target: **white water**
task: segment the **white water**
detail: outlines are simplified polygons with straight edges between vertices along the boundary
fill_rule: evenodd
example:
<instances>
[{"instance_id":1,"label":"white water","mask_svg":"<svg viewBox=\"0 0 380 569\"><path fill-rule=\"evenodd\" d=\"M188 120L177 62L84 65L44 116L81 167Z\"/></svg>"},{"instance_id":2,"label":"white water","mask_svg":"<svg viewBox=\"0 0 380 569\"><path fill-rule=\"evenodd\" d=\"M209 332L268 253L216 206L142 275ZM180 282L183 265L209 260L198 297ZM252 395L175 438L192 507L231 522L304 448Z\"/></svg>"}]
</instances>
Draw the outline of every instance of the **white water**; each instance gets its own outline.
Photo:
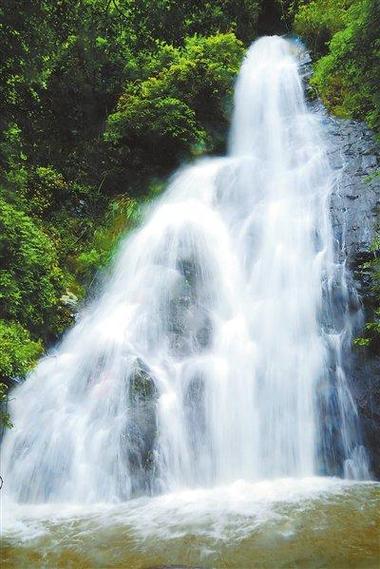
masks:
<instances>
[{"instance_id":1,"label":"white water","mask_svg":"<svg viewBox=\"0 0 380 569\"><path fill-rule=\"evenodd\" d=\"M336 183L329 166L317 116L307 111L294 47L282 38L260 38L250 49L238 79L229 155L225 158L204 160L179 172L140 230L123 243L112 274L99 298L89 306L55 352L44 358L29 379L14 392L11 410L15 427L6 434L2 450L2 468L8 493L19 502L91 502L123 500L141 494L193 487L213 487L244 479L252 481L280 477L309 477L319 474L336 474L353 478L368 478L365 453L360 443L356 409L349 390L343 366L350 345L352 324L349 312L349 296L344 267L336 262L329 214L329 196Z\"/></svg>"},{"instance_id":2,"label":"white water","mask_svg":"<svg viewBox=\"0 0 380 569\"><path fill-rule=\"evenodd\" d=\"M376 483L358 483L331 478L315 477L299 479L289 478L274 481L265 480L253 483L240 480L224 486L216 486L210 489L200 488L186 489L153 497L142 497L130 500L122 504L108 504L104 503L88 505L58 504L17 504L8 510L3 528L5 537L12 540L22 538L23 543L49 535L53 528L68 525L74 521L84 521L83 533L94 531L94 526L88 528L88 522L95 523L95 527L130 527L139 538L145 539L153 537L163 540L171 540L179 537L184 539L189 534L221 540L238 541L249 536L259 527L271 520L278 520L280 516L276 506L288 507L292 505L302 511L311 501L318 501L325 507L338 496L347 496L354 492L364 492L376 487Z\"/></svg>"}]
</instances>

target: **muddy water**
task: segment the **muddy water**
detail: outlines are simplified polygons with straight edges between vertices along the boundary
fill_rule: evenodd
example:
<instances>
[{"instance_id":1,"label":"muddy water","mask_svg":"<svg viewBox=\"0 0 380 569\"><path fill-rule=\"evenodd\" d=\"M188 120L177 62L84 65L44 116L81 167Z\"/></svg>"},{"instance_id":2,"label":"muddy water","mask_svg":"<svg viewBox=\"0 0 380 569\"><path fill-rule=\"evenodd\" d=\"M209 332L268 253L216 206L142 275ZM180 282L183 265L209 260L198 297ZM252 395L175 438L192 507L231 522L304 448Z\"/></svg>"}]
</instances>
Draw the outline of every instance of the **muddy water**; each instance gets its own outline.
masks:
<instances>
[{"instance_id":1,"label":"muddy water","mask_svg":"<svg viewBox=\"0 0 380 569\"><path fill-rule=\"evenodd\" d=\"M372 483L350 483L329 479L315 479L285 480L252 484L240 481L227 487L184 491L153 498L141 498L122 505L99 505L85 509L81 506L34 506L10 508L10 504L3 504L2 553L2 569L37 568L114 569L146 569L159 566L181 565L214 569L279 569L283 568L378 569L380 564L380 485Z\"/></svg>"}]
</instances>

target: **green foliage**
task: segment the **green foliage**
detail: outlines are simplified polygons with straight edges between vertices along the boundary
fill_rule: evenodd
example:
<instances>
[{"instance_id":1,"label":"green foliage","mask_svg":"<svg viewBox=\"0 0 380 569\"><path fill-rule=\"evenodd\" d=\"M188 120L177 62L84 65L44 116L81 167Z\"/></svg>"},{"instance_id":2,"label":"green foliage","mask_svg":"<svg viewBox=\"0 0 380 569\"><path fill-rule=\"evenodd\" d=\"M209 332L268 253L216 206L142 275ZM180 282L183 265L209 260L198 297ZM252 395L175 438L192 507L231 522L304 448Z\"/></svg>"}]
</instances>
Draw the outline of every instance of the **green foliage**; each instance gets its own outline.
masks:
<instances>
[{"instance_id":1,"label":"green foliage","mask_svg":"<svg viewBox=\"0 0 380 569\"><path fill-rule=\"evenodd\" d=\"M241 62L243 54L243 45L233 34L220 34L206 38L195 36L186 39L184 48L175 48L165 44L159 44L158 49L149 62L150 75L147 79L128 85L120 98L115 112L109 116L106 140L119 147L122 158L127 166L141 169L148 164L153 174L165 173L178 164L181 158L220 148L220 142L223 138L227 124L228 98L231 94L233 81Z\"/></svg>"},{"instance_id":2,"label":"green foliage","mask_svg":"<svg viewBox=\"0 0 380 569\"><path fill-rule=\"evenodd\" d=\"M295 18L295 28L298 33L307 39L316 54L328 53L316 62L312 83L328 108L338 115L367 121L370 126L379 132L380 126L380 39L379 35L380 15L380 3L376 0L350 0L338 2L331 0L314 0L309 3L301 6Z\"/></svg>"},{"instance_id":3,"label":"green foliage","mask_svg":"<svg viewBox=\"0 0 380 569\"><path fill-rule=\"evenodd\" d=\"M143 162L147 162L151 168L152 162L159 167L163 166L169 169L177 161L176 157L183 155L193 146L204 143L207 134L198 127L194 111L184 102L174 97L166 97L162 95L150 98L149 91L141 95L126 94L120 102L118 110L108 118L108 130L106 134L106 140L119 146L127 167L135 164L137 168Z\"/></svg>"},{"instance_id":4,"label":"green foliage","mask_svg":"<svg viewBox=\"0 0 380 569\"><path fill-rule=\"evenodd\" d=\"M328 43L334 34L345 27L346 15L347 11L354 0L341 0L338 2L335 0L313 0L310 2L302 2L295 13L294 24L294 29L297 34L301 35L315 55L320 55L327 52L328 48Z\"/></svg>"},{"instance_id":5,"label":"green foliage","mask_svg":"<svg viewBox=\"0 0 380 569\"><path fill-rule=\"evenodd\" d=\"M1 159L4 169L4 180L9 187L19 192L23 190L27 180L27 171L25 162L27 158L23 149L21 128L15 123L12 122L7 125L2 134L2 139L0 143Z\"/></svg>"},{"instance_id":6,"label":"green foliage","mask_svg":"<svg viewBox=\"0 0 380 569\"><path fill-rule=\"evenodd\" d=\"M0 429L7 428L12 428L13 426L9 413L7 412L8 396L8 387L6 384L0 383Z\"/></svg>"},{"instance_id":7,"label":"green foliage","mask_svg":"<svg viewBox=\"0 0 380 569\"><path fill-rule=\"evenodd\" d=\"M134 228L137 224L140 218L140 206L138 201L124 196L121 196L111 202L105 215L105 220L102 226L95 230L92 240L89 245L76 259L76 273L84 283L89 283L96 270L104 267L108 264L117 245L124 233Z\"/></svg>"},{"instance_id":8,"label":"green foliage","mask_svg":"<svg viewBox=\"0 0 380 569\"><path fill-rule=\"evenodd\" d=\"M5 319L16 320L35 334L43 336L47 327L56 330L60 327L57 311L60 297L64 289L63 272L59 269L53 244L49 239L27 215L0 199L0 258L1 262L0 279L0 318Z\"/></svg>"},{"instance_id":9,"label":"green foliage","mask_svg":"<svg viewBox=\"0 0 380 569\"><path fill-rule=\"evenodd\" d=\"M42 343L31 339L30 333L20 325L14 322L0 320L0 343L2 347L0 358L0 383L7 383L12 379L17 377L21 378L32 369L36 361L42 352Z\"/></svg>"},{"instance_id":10,"label":"green foliage","mask_svg":"<svg viewBox=\"0 0 380 569\"><path fill-rule=\"evenodd\" d=\"M114 14L118 12L130 26L133 39L138 47L151 49L157 39L174 44L180 44L186 36L190 36L194 34L209 35L234 31L241 40L249 42L253 40L256 33L258 20L264 3L260 0L184 0L180 2L176 0L157 0L153 2L149 0L116 0L110 3L110 7Z\"/></svg>"},{"instance_id":11,"label":"green foliage","mask_svg":"<svg viewBox=\"0 0 380 569\"><path fill-rule=\"evenodd\" d=\"M369 346L371 341L370 338L360 337L358 337L353 340L353 344L358 347L367 347Z\"/></svg>"},{"instance_id":12,"label":"green foliage","mask_svg":"<svg viewBox=\"0 0 380 569\"><path fill-rule=\"evenodd\" d=\"M63 203L68 199L69 190L68 185L63 176L51 167L40 166L30 171L29 178L27 185L27 189L25 193L25 208L34 215L40 217L47 217L49 213L53 213Z\"/></svg>"},{"instance_id":13,"label":"green foliage","mask_svg":"<svg viewBox=\"0 0 380 569\"><path fill-rule=\"evenodd\" d=\"M8 396L8 387L11 380L15 378L22 378L32 369L42 352L42 346L41 342L32 340L28 331L18 324L14 322L7 322L0 319L0 343L1 347L0 358L0 428L11 428L12 424L7 410Z\"/></svg>"},{"instance_id":14,"label":"green foliage","mask_svg":"<svg viewBox=\"0 0 380 569\"><path fill-rule=\"evenodd\" d=\"M1 130L14 118L20 105L28 104L32 108L38 100L38 94L36 89L43 84L45 61L51 47L53 34L51 28L44 24L48 16L48 2L41 0L30 1L26 0L2 0L0 7L0 40L2 47L2 64L0 68L0 98L3 102L4 108L0 118L0 124Z\"/></svg>"},{"instance_id":15,"label":"green foliage","mask_svg":"<svg viewBox=\"0 0 380 569\"><path fill-rule=\"evenodd\" d=\"M378 170L374 172L366 176L365 175L365 179L366 183L370 184L371 182L375 180L379 177L380 177L380 170ZM380 247L380 243L379 245L378 249Z\"/></svg>"}]
</instances>

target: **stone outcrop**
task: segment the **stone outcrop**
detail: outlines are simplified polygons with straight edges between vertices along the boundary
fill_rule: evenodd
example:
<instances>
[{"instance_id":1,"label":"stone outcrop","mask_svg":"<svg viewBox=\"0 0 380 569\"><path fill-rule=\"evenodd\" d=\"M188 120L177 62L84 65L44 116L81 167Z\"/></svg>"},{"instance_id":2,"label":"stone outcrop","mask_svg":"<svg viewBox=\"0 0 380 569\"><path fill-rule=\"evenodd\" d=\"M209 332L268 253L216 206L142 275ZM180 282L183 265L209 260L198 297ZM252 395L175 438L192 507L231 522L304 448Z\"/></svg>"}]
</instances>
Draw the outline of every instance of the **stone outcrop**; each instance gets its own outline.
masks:
<instances>
[{"instance_id":1,"label":"stone outcrop","mask_svg":"<svg viewBox=\"0 0 380 569\"><path fill-rule=\"evenodd\" d=\"M363 262L370 260L375 255L370 251L380 219L380 147L373 134L366 126L359 122L339 119L329 116L320 108L324 131L328 136L330 163L339 176L337 186L331 198L331 216L338 249L343 257L347 255L347 264L351 271L354 283L361 300L365 319L370 317L371 295L371 280L369 272L362 269ZM372 474L380 479L380 353L366 348L355 348L350 366L350 376L351 390L357 405L361 423L364 443L369 451Z\"/></svg>"},{"instance_id":2,"label":"stone outcrop","mask_svg":"<svg viewBox=\"0 0 380 569\"><path fill-rule=\"evenodd\" d=\"M354 265L357 257L368 251L373 241L378 221L378 211L380 207L380 175L376 175L380 169L380 149L372 132L364 125L358 122L339 119L324 115L322 119L330 147L329 156L332 167L339 172L337 188L332 197L331 208L334 232L340 246L347 255L349 264Z\"/></svg>"}]
</instances>

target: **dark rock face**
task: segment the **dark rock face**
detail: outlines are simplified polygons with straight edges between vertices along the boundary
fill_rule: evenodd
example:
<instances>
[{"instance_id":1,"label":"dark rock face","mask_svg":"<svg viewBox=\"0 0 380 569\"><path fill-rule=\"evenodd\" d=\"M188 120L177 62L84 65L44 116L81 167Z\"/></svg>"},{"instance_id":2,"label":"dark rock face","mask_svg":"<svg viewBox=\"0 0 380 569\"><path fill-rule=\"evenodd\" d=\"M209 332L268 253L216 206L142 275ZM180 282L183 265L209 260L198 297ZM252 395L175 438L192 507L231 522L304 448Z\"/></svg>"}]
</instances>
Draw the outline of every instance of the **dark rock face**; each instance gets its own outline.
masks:
<instances>
[{"instance_id":1,"label":"dark rock face","mask_svg":"<svg viewBox=\"0 0 380 569\"><path fill-rule=\"evenodd\" d=\"M323 123L330 147L329 156L332 167L337 170L344 168L338 180L338 186L331 199L331 209L334 232L340 246L347 254L349 263L355 263L355 256L367 251L371 245L376 229L378 209L380 205L380 177L373 175L380 169L380 149L375 140L373 133L361 123L324 116Z\"/></svg>"},{"instance_id":2,"label":"dark rock face","mask_svg":"<svg viewBox=\"0 0 380 569\"><path fill-rule=\"evenodd\" d=\"M375 176L380 169L380 147L377 143L372 132L364 125L355 121L344 120L330 117L320 108L323 126L329 143L329 155L331 166L339 172L343 166L343 171L339 175L337 187L331 198L331 212L334 234L337 241L337 247L342 259L347 255L347 264L351 271L353 282L359 294L363 306L364 316L368 318L371 303L370 276L365 270L358 270L362 262L368 259L368 252L374 238L379 221L380 203L380 176ZM380 479L380 354L363 348L356 348L350 361L348 371L352 393L358 409L364 443L369 453L372 475Z\"/></svg>"},{"instance_id":3,"label":"dark rock face","mask_svg":"<svg viewBox=\"0 0 380 569\"><path fill-rule=\"evenodd\" d=\"M380 479L380 371L380 356L375 354L368 353L367 349L354 354L352 372L352 378L353 378L351 390L357 406L361 423L364 443L369 452L371 473L376 479Z\"/></svg>"},{"instance_id":4,"label":"dark rock face","mask_svg":"<svg viewBox=\"0 0 380 569\"><path fill-rule=\"evenodd\" d=\"M152 492L152 488L156 466L156 455L155 450L157 434L157 427L156 408L158 392L154 379L149 369L141 360L137 359L135 363L135 368L130 377L128 386L129 418L125 435L126 439L127 459L131 475L132 493L136 495Z\"/></svg>"}]
</instances>

